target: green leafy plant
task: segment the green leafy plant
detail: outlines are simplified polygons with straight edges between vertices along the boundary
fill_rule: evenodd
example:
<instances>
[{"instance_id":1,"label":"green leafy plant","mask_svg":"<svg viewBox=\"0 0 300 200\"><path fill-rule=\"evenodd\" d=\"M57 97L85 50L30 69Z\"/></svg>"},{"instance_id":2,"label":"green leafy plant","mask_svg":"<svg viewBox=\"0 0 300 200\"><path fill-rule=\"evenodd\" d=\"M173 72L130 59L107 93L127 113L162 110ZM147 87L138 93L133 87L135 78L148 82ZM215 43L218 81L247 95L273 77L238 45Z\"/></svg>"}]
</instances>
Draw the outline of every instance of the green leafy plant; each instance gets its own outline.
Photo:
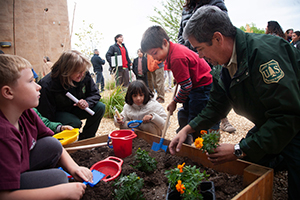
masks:
<instances>
[{"instance_id":1,"label":"green leafy plant","mask_svg":"<svg viewBox=\"0 0 300 200\"><path fill-rule=\"evenodd\" d=\"M134 166L133 167L141 171L147 172L151 172L155 170L157 167L157 161L149 155L147 151L143 150L142 151L139 147L138 150L136 152L135 159L137 159L133 162L138 164Z\"/></svg>"},{"instance_id":2,"label":"green leafy plant","mask_svg":"<svg viewBox=\"0 0 300 200\"><path fill-rule=\"evenodd\" d=\"M195 141L195 147L200 149L204 152L207 151L209 153L213 153L215 148L219 145L220 134L219 131L213 131L208 134L207 135L207 131L202 130L201 133L202 137L200 138L199 136Z\"/></svg>"},{"instance_id":3,"label":"green leafy plant","mask_svg":"<svg viewBox=\"0 0 300 200\"><path fill-rule=\"evenodd\" d=\"M100 101L106 105L106 108L104 116L105 117L109 118L113 118L115 112L114 108L116 107L120 113L121 109L122 110L125 103L124 98L125 100L125 95L126 93L120 85L113 90L112 91L109 95L110 96L104 96Z\"/></svg>"},{"instance_id":4,"label":"green leafy plant","mask_svg":"<svg viewBox=\"0 0 300 200\"><path fill-rule=\"evenodd\" d=\"M114 79L112 80L110 80L105 83L105 88L108 90L114 90L112 89L116 88L116 84Z\"/></svg>"},{"instance_id":5,"label":"green leafy plant","mask_svg":"<svg viewBox=\"0 0 300 200\"><path fill-rule=\"evenodd\" d=\"M141 190L143 188L144 184L144 180L136 175L136 173L132 173L127 176L122 176L112 184L118 188L116 189L115 189L113 194L114 198L114 199L121 200L131 200L133 199L138 200L142 200L144 199Z\"/></svg>"},{"instance_id":6,"label":"green leafy plant","mask_svg":"<svg viewBox=\"0 0 300 200\"><path fill-rule=\"evenodd\" d=\"M202 195L200 192L200 185L201 181L206 180L209 176L205 170L202 174L199 169L195 167L197 166L190 167L192 166L185 166L185 163L181 164L183 165L178 165L177 168L165 171L165 173L169 183L172 190L177 190L180 194L181 197L186 200L195 200L202 199Z\"/></svg>"}]
</instances>

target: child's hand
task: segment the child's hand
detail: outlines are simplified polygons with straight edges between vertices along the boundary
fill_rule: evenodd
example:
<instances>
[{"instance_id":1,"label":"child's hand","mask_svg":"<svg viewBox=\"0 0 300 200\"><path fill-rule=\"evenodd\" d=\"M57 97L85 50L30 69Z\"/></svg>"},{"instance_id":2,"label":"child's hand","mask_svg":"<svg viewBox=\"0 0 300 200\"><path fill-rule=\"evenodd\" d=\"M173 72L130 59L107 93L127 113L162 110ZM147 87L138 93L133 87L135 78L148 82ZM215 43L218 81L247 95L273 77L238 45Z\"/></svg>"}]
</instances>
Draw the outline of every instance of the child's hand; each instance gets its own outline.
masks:
<instances>
[{"instance_id":1,"label":"child's hand","mask_svg":"<svg viewBox=\"0 0 300 200\"><path fill-rule=\"evenodd\" d=\"M81 99L76 103L75 102L74 106L78 106L79 108L83 110L88 107L89 107L89 104L87 103L88 102L83 99Z\"/></svg>"},{"instance_id":2,"label":"child's hand","mask_svg":"<svg viewBox=\"0 0 300 200\"><path fill-rule=\"evenodd\" d=\"M61 126L61 131L68 130L72 130L73 128L73 127L68 125L65 125Z\"/></svg>"},{"instance_id":3,"label":"child's hand","mask_svg":"<svg viewBox=\"0 0 300 200\"><path fill-rule=\"evenodd\" d=\"M174 100L167 106L167 110L171 113L169 114L172 115L176 108L176 106L177 106L175 101Z\"/></svg>"},{"instance_id":4,"label":"child's hand","mask_svg":"<svg viewBox=\"0 0 300 200\"><path fill-rule=\"evenodd\" d=\"M147 123L151 121L153 117L151 114L149 115L145 115L143 118L143 123Z\"/></svg>"},{"instance_id":5,"label":"child's hand","mask_svg":"<svg viewBox=\"0 0 300 200\"><path fill-rule=\"evenodd\" d=\"M123 125L124 124L123 117L121 118L116 117L117 121L118 124Z\"/></svg>"},{"instance_id":6,"label":"child's hand","mask_svg":"<svg viewBox=\"0 0 300 200\"><path fill-rule=\"evenodd\" d=\"M71 174L75 179L75 180L80 181L92 182L93 178L93 175L89 168L84 167L80 166Z\"/></svg>"},{"instance_id":7,"label":"child's hand","mask_svg":"<svg viewBox=\"0 0 300 200\"><path fill-rule=\"evenodd\" d=\"M85 192L86 186L85 184L77 182L72 182L74 183L70 183L62 184L54 186L57 190L57 196L62 196L62 199L71 199L78 200L82 198Z\"/></svg>"}]
</instances>

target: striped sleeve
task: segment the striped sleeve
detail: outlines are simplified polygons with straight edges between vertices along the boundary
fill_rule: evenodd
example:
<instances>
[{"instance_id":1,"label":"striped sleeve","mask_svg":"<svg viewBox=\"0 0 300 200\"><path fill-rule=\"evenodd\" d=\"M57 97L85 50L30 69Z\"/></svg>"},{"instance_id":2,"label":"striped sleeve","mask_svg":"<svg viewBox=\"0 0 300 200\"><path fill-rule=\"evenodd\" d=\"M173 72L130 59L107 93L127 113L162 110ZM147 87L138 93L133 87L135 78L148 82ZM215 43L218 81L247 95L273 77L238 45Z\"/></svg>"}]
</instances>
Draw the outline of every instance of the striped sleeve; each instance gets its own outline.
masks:
<instances>
[{"instance_id":1,"label":"striped sleeve","mask_svg":"<svg viewBox=\"0 0 300 200\"><path fill-rule=\"evenodd\" d=\"M192 89L192 83L191 78L188 78L187 80L177 83L181 86L179 91L177 95L174 97L174 101L178 103L184 103L186 100L189 94Z\"/></svg>"}]
</instances>

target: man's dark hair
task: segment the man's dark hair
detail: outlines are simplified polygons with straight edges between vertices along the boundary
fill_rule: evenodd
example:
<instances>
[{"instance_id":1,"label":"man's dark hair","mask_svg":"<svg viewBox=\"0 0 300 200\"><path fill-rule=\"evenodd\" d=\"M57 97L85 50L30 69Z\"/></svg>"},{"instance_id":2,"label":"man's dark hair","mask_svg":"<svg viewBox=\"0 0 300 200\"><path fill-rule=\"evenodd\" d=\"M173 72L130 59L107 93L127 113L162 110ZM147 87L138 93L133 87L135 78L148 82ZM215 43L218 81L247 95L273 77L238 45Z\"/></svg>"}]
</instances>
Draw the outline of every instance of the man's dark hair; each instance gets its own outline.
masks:
<instances>
[{"instance_id":1,"label":"man's dark hair","mask_svg":"<svg viewBox=\"0 0 300 200\"><path fill-rule=\"evenodd\" d=\"M124 35L121 34L117 34L114 39L117 44L117 39L122 36Z\"/></svg>"}]
</instances>

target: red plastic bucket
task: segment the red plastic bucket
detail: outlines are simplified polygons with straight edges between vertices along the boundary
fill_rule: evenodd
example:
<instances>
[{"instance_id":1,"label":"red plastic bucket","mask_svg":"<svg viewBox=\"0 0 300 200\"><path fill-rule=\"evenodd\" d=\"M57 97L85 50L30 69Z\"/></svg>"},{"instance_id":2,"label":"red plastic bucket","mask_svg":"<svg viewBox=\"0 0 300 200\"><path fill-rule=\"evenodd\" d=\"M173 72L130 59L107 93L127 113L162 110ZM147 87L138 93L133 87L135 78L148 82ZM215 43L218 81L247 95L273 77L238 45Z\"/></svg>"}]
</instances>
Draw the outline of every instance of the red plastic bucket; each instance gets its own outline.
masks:
<instances>
[{"instance_id":1,"label":"red plastic bucket","mask_svg":"<svg viewBox=\"0 0 300 200\"><path fill-rule=\"evenodd\" d=\"M108 143L109 143L111 139L112 143L112 147L110 144L109 147L114 149L114 152L116 156L120 158L124 158L132 154L132 139L138 136L131 130L118 130L111 132L108 137Z\"/></svg>"}]
</instances>

